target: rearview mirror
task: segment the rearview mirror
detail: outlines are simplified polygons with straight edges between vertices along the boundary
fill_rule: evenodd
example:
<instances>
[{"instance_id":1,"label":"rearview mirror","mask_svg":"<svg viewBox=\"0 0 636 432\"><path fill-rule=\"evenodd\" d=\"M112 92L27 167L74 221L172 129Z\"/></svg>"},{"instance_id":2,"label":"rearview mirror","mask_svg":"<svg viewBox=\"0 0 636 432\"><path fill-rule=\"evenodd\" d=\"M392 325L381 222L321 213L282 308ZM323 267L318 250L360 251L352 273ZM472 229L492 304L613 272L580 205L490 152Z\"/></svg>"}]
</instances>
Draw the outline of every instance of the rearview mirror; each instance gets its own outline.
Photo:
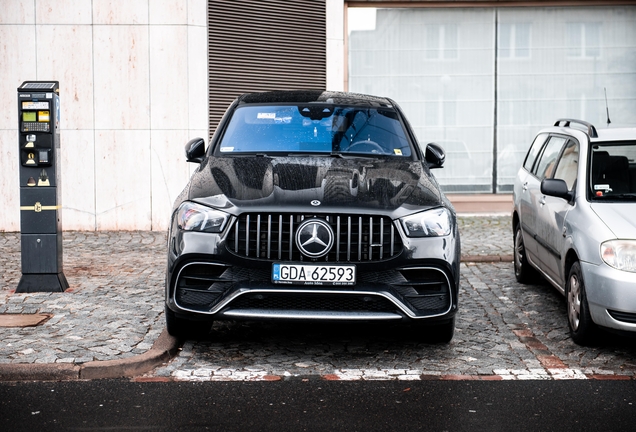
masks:
<instances>
[{"instance_id":1,"label":"rearview mirror","mask_svg":"<svg viewBox=\"0 0 636 432\"><path fill-rule=\"evenodd\" d=\"M426 147L425 155L425 159L428 165L429 169L438 168L442 168L445 161L445 153L442 147L435 143L429 143Z\"/></svg>"},{"instance_id":2,"label":"rearview mirror","mask_svg":"<svg viewBox=\"0 0 636 432\"><path fill-rule=\"evenodd\" d=\"M201 163L204 157L205 153L205 141L201 138L194 138L187 143L185 147L185 152L187 161L195 163Z\"/></svg>"}]
</instances>

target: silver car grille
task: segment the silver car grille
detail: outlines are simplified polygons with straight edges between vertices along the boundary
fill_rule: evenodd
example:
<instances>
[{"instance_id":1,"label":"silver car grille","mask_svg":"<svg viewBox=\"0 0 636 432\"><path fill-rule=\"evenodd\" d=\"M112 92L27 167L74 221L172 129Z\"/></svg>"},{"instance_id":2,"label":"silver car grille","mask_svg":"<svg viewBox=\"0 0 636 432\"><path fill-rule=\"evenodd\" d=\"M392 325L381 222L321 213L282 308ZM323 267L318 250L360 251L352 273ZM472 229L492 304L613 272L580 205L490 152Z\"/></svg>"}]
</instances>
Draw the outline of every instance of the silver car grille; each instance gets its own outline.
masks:
<instances>
[{"instance_id":1,"label":"silver car grille","mask_svg":"<svg viewBox=\"0 0 636 432\"><path fill-rule=\"evenodd\" d=\"M333 230L335 237L335 242L330 252L319 260L327 262L370 262L386 260L399 254L402 250L401 240L390 218L384 216L307 214L271 213L250 213L240 215L235 221L228 238L227 247L233 253L241 256L269 261L283 260L290 261L301 261L309 259L301 254L294 242L295 231L299 224L307 218L318 218L327 221Z\"/></svg>"}]
</instances>

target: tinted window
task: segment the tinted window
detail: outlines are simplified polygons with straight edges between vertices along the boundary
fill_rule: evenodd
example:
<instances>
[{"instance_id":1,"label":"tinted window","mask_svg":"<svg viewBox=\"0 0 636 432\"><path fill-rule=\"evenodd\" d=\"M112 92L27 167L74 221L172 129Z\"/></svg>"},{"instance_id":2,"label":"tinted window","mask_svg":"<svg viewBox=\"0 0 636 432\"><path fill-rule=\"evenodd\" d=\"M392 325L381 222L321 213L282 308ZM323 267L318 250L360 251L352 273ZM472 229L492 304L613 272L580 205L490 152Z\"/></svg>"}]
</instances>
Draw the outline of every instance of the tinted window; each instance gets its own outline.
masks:
<instances>
[{"instance_id":1,"label":"tinted window","mask_svg":"<svg viewBox=\"0 0 636 432\"><path fill-rule=\"evenodd\" d=\"M411 149L402 124L399 120L396 112L392 109L342 106L326 104L289 105L241 106L233 114L219 147L220 153L271 153L275 152L290 153L332 153L336 152L402 156L411 156Z\"/></svg>"},{"instance_id":2,"label":"tinted window","mask_svg":"<svg viewBox=\"0 0 636 432\"><path fill-rule=\"evenodd\" d=\"M551 178L555 168L557 159L566 139L561 137L551 137L549 141L544 148L539 160L535 168L534 172L541 181L545 178Z\"/></svg>"},{"instance_id":3,"label":"tinted window","mask_svg":"<svg viewBox=\"0 0 636 432\"><path fill-rule=\"evenodd\" d=\"M636 194L636 141L625 141L627 142L600 143L593 146L591 154L590 185L592 197L603 200L616 198L627 199L624 194Z\"/></svg>"},{"instance_id":4,"label":"tinted window","mask_svg":"<svg viewBox=\"0 0 636 432\"><path fill-rule=\"evenodd\" d=\"M546 134L539 134L535 139L530 148L526 157L524 164L524 168L529 171L531 171L538 154L548 135Z\"/></svg>"}]
</instances>

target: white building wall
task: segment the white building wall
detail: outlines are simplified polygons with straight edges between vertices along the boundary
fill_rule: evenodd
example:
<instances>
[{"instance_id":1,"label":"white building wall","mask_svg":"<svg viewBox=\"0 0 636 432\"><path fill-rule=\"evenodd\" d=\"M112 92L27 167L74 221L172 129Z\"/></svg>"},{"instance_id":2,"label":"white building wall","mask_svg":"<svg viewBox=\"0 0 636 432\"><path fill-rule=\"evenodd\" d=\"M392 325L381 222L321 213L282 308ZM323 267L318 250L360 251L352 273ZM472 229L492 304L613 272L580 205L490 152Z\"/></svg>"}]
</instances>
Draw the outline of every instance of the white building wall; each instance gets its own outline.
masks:
<instances>
[{"instance_id":1,"label":"white building wall","mask_svg":"<svg viewBox=\"0 0 636 432\"><path fill-rule=\"evenodd\" d=\"M207 55L206 0L2 0L0 11L0 181L0 231L20 231L19 205L17 87L26 80L60 81L61 121L61 153L62 221L64 230L165 230L168 226L172 202L187 182L193 166L185 162L183 147L189 139L196 136L207 137Z\"/></svg>"}]
</instances>

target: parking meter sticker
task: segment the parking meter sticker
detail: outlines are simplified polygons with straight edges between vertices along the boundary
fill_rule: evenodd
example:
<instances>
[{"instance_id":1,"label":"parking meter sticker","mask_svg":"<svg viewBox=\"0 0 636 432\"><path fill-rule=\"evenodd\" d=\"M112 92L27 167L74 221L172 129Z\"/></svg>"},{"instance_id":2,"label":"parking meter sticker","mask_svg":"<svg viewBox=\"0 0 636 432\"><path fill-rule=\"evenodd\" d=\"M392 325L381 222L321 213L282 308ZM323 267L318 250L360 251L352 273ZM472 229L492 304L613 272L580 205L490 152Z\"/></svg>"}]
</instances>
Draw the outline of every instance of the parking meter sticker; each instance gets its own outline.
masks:
<instances>
[{"instance_id":1,"label":"parking meter sticker","mask_svg":"<svg viewBox=\"0 0 636 432\"><path fill-rule=\"evenodd\" d=\"M22 109L31 109L35 110L36 109L49 109L49 103L46 101L23 101L22 104Z\"/></svg>"},{"instance_id":2,"label":"parking meter sticker","mask_svg":"<svg viewBox=\"0 0 636 432\"><path fill-rule=\"evenodd\" d=\"M50 120L50 112L48 111L38 111L38 121L41 122L49 122Z\"/></svg>"}]
</instances>

